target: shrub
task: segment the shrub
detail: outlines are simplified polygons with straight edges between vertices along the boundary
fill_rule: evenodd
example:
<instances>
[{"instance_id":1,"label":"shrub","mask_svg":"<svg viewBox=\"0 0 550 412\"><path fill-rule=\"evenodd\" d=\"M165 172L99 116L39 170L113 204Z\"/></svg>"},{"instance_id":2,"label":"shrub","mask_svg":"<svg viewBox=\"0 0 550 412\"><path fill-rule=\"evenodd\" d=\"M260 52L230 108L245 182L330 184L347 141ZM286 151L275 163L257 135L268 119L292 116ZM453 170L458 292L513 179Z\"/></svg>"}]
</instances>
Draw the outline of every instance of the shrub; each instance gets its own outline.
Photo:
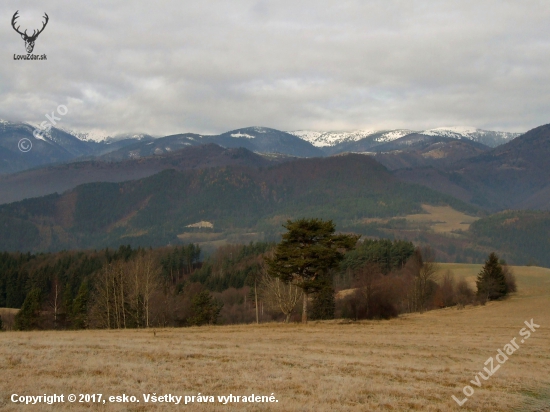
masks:
<instances>
[{"instance_id":1,"label":"shrub","mask_svg":"<svg viewBox=\"0 0 550 412\"><path fill-rule=\"evenodd\" d=\"M504 267L503 265L503 270L507 287L508 291L508 293L512 293L517 292L517 288L516 279L514 274L512 270L513 269L506 265Z\"/></svg>"},{"instance_id":2,"label":"shrub","mask_svg":"<svg viewBox=\"0 0 550 412\"><path fill-rule=\"evenodd\" d=\"M473 303L475 293L473 289L469 286L465 279L461 279L456 285L456 301L459 307L463 307L467 304Z\"/></svg>"}]
</instances>

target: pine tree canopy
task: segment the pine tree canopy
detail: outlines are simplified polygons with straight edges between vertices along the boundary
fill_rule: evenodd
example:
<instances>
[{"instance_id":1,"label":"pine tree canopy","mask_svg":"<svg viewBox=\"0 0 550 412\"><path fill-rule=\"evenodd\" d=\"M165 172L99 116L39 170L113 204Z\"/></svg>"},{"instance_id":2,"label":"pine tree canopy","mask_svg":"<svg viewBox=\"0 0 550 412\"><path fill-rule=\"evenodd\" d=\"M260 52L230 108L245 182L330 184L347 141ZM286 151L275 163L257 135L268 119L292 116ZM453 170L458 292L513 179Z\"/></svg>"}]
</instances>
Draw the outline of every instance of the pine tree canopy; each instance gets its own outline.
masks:
<instances>
[{"instance_id":1,"label":"pine tree canopy","mask_svg":"<svg viewBox=\"0 0 550 412\"><path fill-rule=\"evenodd\" d=\"M327 221L319 219L301 219L294 221L288 220L284 226L288 231L282 235L282 241L277 245L274 257L266 260L268 267L268 271L271 276L276 277L287 283L291 282L303 289L306 294L316 291L320 285L318 281L323 274L327 274L331 269L335 268L343 258L346 250L353 249L360 236L355 235L335 234L335 225L331 220Z\"/></svg>"}]
</instances>

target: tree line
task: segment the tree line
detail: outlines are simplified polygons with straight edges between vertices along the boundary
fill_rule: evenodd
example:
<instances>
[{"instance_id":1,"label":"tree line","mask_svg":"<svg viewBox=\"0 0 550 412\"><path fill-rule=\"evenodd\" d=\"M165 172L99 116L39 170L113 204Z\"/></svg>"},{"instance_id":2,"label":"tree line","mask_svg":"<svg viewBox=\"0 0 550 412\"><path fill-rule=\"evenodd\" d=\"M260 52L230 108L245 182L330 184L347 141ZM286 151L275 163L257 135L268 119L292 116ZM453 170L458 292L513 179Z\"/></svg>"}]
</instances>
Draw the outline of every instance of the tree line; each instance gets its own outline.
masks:
<instances>
[{"instance_id":1,"label":"tree line","mask_svg":"<svg viewBox=\"0 0 550 412\"><path fill-rule=\"evenodd\" d=\"M261 242L220 247L211 255L202 260L200 247L194 244L156 249L133 249L127 245L115 250L68 252L35 255L16 253L0 253L0 307L22 308L12 321L7 322L4 314L4 328L29 329L135 328L271 321L311 320L340 318L359 319L390 318L406 312L421 312L442 307L478 303L500 298L516 289L514 277L507 265L491 253L478 279L476 292L463 280L457 281L451 271L442 274L429 247L420 248L407 241L360 239L358 235L336 233L334 222L317 219L301 219L285 223L286 232L278 244Z\"/></svg>"}]
</instances>

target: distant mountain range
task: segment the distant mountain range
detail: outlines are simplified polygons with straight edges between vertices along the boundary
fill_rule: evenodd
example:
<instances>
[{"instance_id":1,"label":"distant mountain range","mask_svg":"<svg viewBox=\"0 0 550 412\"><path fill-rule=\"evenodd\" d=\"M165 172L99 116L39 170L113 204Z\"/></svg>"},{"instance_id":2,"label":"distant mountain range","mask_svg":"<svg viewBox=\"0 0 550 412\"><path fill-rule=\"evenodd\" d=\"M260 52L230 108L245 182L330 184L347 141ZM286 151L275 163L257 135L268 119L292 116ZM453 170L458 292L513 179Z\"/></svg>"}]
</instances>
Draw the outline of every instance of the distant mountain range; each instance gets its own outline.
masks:
<instances>
[{"instance_id":1,"label":"distant mountain range","mask_svg":"<svg viewBox=\"0 0 550 412\"><path fill-rule=\"evenodd\" d=\"M326 151L332 153L342 151L344 148L350 151L363 151L367 149L374 149L378 146L404 137L413 134L418 134L428 136L435 136L462 140L464 139L473 141L491 147L495 147L505 143L521 135L521 133L514 133L482 130L471 127L448 127L446 128L439 128L420 131L415 131L406 129L384 130L361 130L349 132L322 132L302 130L294 131L290 131L289 133L297 136Z\"/></svg>"},{"instance_id":2,"label":"distant mountain range","mask_svg":"<svg viewBox=\"0 0 550 412\"><path fill-rule=\"evenodd\" d=\"M255 153L276 154L297 157L324 157L324 152L305 141L291 134L273 129L261 127L250 127L235 130L218 135L202 135L190 133L167 136L150 141L146 140L138 141L102 156L101 159L113 161L117 161L131 158L135 159L148 156L166 154L187 147L208 144L216 144L225 148L245 148Z\"/></svg>"},{"instance_id":3,"label":"distant mountain range","mask_svg":"<svg viewBox=\"0 0 550 412\"><path fill-rule=\"evenodd\" d=\"M466 139L492 147L496 147L512 140L523 134L521 133L502 132L496 131L490 131L469 127L450 127L448 128L439 128L417 132L420 134L431 136L436 136L460 139Z\"/></svg>"},{"instance_id":4,"label":"distant mountain range","mask_svg":"<svg viewBox=\"0 0 550 412\"><path fill-rule=\"evenodd\" d=\"M53 128L47 133L35 137L33 133L36 129L31 124L2 121L0 125L0 174L8 174L42 166L80 160L100 159L110 161L119 161L169 153L186 147L213 143L226 148L236 148L241 147L257 153L268 153L301 157L323 157L325 153L308 142L288 133L269 128L253 127L240 129L213 136L188 133L168 136L156 139L149 135L141 134L120 135L115 138L109 138L99 142L89 139L79 134L73 135L61 129ZM33 147L27 152L21 151L18 145L25 138Z\"/></svg>"},{"instance_id":5,"label":"distant mountain range","mask_svg":"<svg viewBox=\"0 0 550 412\"><path fill-rule=\"evenodd\" d=\"M173 135L157 138L147 134L139 133L120 134L113 137L103 136L103 140L97 141L99 135L92 133L81 133L62 128L53 128L37 137L33 135L36 126L26 123L18 123L0 120L0 175L13 173L37 167L79 160L90 160L95 158L111 161L134 159L176 151L185 147L213 143L226 148L242 147L257 153L274 153L297 157L319 157L347 152L379 152L405 149L403 142L410 141L412 136L421 136L470 141L493 147L517 137L518 133L493 132L470 128L443 128L416 132L404 129L375 131L367 130L352 132L316 132L302 131L286 132L264 127L250 127L234 130L218 135L203 135L191 133ZM25 138L32 144L32 150L23 153L17 145Z\"/></svg>"},{"instance_id":6,"label":"distant mountain range","mask_svg":"<svg viewBox=\"0 0 550 412\"><path fill-rule=\"evenodd\" d=\"M322 148L336 146L343 143L353 143L365 139L370 138L374 141L384 143L407 135L415 131L403 129L401 130L360 130L349 132L323 132L302 130L294 131L290 131L289 133L309 142L315 146Z\"/></svg>"},{"instance_id":7,"label":"distant mountain range","mask_svg":"<svg viewBox=\"0 0 550 412\"><path fill-rule=\"evenodd\" d=\"M106 153L136 142L135 138L123 138L119 140L108 140L100 142L83 140L59 128L52 128L47 132L39 134L35 137L33 133L37 127L26 123L15 123L2 120L0 124L0 175L12 173L46 165L69 162L81 158L100 156ZM30 142L29 151L22 151L20 147L23 141ZM147 140L149 138L143 138L139 141Z\"/></svg>"},{"instance_id":8,"label":"distant mountain range","mask_svg":"<svg viewBox=\"0 0 550 412\"><path fill-rule=\"evenodd\" d=\"M99 142L81 139L58 128L37 139L30 124L0 122L0 249L41 251L74 248L117 247L120 243L145 246L194 241L217 245L229 240L276 239L286 219L308 216L333 219L340 229L370 236L409 236L417 242L435 242L449 256L484 258L483 254L497 247L522 262L550 262L550 245L547 234L550 218L550 125L540 126L520 136L460 128L415 132L408 130L388 131L326 139L330 144L316 145L295 134L262 127L244 128L213 136L188 133L155 138L149 135L133 134ZM429 231L411 232L403 216L423 212L422 204L448 206L480 218L467 233L457 229L450 238ZM17 148L22 138L28 138L33 148L26 153ZM482 143L490 137L509 140L495 147ZM192 226L201 221L211 222L213 229L197 229Z\"/></svg>"}]
</instances>

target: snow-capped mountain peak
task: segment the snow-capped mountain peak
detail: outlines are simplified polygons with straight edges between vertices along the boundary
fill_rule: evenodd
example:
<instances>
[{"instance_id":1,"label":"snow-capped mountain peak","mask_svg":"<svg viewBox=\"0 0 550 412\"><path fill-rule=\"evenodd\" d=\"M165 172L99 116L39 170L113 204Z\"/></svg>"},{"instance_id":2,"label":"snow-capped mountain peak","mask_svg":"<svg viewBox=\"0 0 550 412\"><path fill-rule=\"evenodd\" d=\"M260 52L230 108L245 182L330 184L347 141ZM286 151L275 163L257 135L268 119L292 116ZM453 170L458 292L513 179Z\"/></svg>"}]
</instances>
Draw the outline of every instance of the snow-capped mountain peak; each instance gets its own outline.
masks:
<instances>
[{"instance_id":1,"label":"snow-capped mountain peak","mask_svg":"<svg viewBox=\"0 0 550 412\"><path fill-rule=\"evenodd\" d=\"M81 132L63 127L59 125L55 127L68 134L73 136L82 141L89 142L99 142L107 140L109 137L109 135L103 131L98 130L94 130L85 132Z\"/></svg>"},{"instance_id":2,"label":"snow-capped mountain peak","mask_svg":"<svg viewBox=\"0 0 550 412\"><path fill-rule=\"evenodd\" d=\"M463 126L457 126L453 127L442 127L431 129L425 130L418 133L430 136L436 136L458 138L463 138L468 136L472 136L482 130L473 127Z\"/></svg>"},{"instance_id":3,"label":"snow-capped mountain peak","mask_svg":"<svg viewBox=\"0 0 550 412\"><path fill-rule=\"evenodd\" d=\"M130 139L139 141L151 137L150 135L142 133L125 133L114 135L109 134L102 130L94 129L90 131L85 132L81 132L62 127L55 126L66 133L71 135L82 141L89 142L100 142L111 143L122 140Z\"/></svg>"},{"instance_id":4,"label":"snow-capped mountain peak","mask_svg":"<svg viewBox=\"0 0 550 412\"><path fill-rule=\"evenodd\" d=\"M309 142L316 147L325 148L329 148L344 143L353 143L368 138L377 143L387 143L413 133L416 133L429 136L434 136L458 139L468 139L492 147L505 143L522 134L520 133L489 131L467 126L455 126L453 127L442 127L420 131L415 131L408 129L383 130L369 129L337 132L331 131L327 132L306 130L300 130L287 132Z\"/></svg>"},{"instance_id":5,"label":"snow-capped mountain peak","mask_svg":"<svg viewBox=\"0 0 550 412\"><path fill-rule=\"evenodd\" d=\"M317 147L333 146L340 143L357 141L377 133L377 130L359 130L348 132L338 132L336 131L322 132L306 130L300 130L296 131L289 131L288 133L307 141Z\"/></svg>"},{"instance_id":6,"label":"snow-capped mountain peak","mask_svg":"<svg viewBox=\"0 0 550 412\"><path fill-rule=\"evenodd\" d=\"M334 146L341 143L354 142L364 139L371 136L378 135L373 139L378 142L388 142L397 139L413 132L414 131L403 129L391 130L362 129L364 130L348 131L334 131L324 132L305 130L290 131L289 133L307 141L317 147L321 147Z\"/></svg>"},{"instance_id":7,"label":"snow-capped mountain peak","mask_svg":"<svg viewBox=\"0 0 550 412\"><path fill-rule=\"evenodd\" d=\"M384 132L379 136L374 139L375 141L380 142L388 142L399 139L399 138L403 137L412 133L414 133L414 131L407 129L395 129L397 130L392 130Z\"/></svg>"},{"instance_id":8,"label":"snow-capped mountain peak","mask_svg":"<svg viewBox=\"0 0 550 412\"><path fill-rule=\"evenodd\" d=\"M466 139L481 143L491 147L495 147L514 139L523 133L504 132L483 130L474 127L456 126L454 127L442 127L421 131L419 134L452 138L459 139Z\"/></svg>"}]
</instances>

